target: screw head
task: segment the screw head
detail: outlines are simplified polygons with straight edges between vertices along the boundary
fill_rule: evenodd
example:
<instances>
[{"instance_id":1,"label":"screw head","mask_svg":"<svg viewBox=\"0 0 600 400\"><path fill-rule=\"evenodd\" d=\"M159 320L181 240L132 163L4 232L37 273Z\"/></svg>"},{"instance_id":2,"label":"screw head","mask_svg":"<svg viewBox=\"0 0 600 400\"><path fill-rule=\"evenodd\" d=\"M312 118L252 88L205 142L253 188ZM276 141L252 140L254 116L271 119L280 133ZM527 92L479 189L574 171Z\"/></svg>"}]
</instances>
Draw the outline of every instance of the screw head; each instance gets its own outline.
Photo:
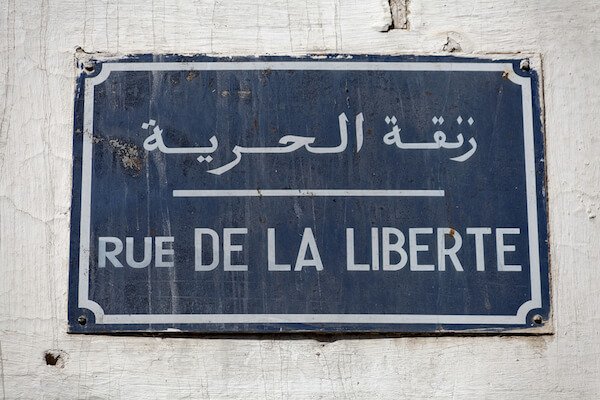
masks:
<instances>
[{"instance_id":1,"label":"screw head","mask_svg":"<svg viewBox=\"0 0 600 400\"><path fill-rule=\"evenodd\" d=\"M90 74L94 72L95 71L95 67L94 63L90 62L91 61L87 61L82 63L83 70L88 74Z\"/></svg>"}]
</instances>

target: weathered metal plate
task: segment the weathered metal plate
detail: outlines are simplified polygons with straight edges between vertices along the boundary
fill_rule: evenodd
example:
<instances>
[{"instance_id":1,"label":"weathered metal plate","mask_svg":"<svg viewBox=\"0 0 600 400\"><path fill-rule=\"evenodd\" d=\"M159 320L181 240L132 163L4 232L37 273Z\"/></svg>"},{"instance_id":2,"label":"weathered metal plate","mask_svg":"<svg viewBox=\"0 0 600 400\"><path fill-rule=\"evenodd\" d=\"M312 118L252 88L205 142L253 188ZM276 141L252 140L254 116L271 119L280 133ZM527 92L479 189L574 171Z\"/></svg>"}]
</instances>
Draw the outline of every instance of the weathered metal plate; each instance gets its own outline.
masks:
<instances>
[{"instance_id":1,"label":"weathered metal plate","mask_svg":"<svg viewBox=\"0 0 600 400\"><path fill-rule=\"evenodd\" d=\"M76 91L69 308L69 327L72 332L174 331L193 332L406 332L510 330L545 326L549 313L548 255L542 131L536 72L519 69L519 61L420 57L232 58L141 56L96 62L81 71Z\"/></svg>"}]
</instances>

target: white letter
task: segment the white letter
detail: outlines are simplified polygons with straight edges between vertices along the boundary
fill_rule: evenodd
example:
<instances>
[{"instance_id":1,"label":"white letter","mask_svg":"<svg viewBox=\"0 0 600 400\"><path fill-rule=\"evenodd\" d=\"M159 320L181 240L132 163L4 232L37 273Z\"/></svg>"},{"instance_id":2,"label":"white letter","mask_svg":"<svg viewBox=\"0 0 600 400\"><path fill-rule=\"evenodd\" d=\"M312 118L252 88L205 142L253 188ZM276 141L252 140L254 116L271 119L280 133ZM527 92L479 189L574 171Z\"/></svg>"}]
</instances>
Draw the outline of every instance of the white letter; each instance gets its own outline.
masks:
<instances>
[{"instance_id":1,"label":"white letter","mask_svg":"<svg viewBox=\"0 0 600 400\"><path fill-rule=\"evenodd\" d=\"M231 235L238 234L247 234L248 231L247 228L223 228L223 241L224 263L224 271L247 271L248 269L247 265L231 265L231 252L238 252L243 250L243 245L235 245L231 244Z\"/></svg>"},{"instance_id":2,"label":"white letter","mask_svg":"<svg viewBox=\"0 0 600 400\"><path fill-rule=\"evenodd\" d=\"M347 271L370 271L370 264L355 264L354 257L355 252L354 243L354 228L346 228L347 256Z\"/></svg>"},{"instance_id":3,"label":"white letter","mask_svg":"<svg viewBox=\"0 0 600 400\"><path fill-rule=\"evenodd\" d=\"M126 237L126 260L127 264L133 268L143 268L147 267L150 263L152 258L152 237L144 237L144 259L140 262L136 262L134 259L134 237Z\"/></svg>"},{"instance_id":4,"label":"white letter","mask_svg":"<svg viewBox=\"0 0 600 400\"><path fill-rule=\"evenodd\" d=\"M323 266L312 230L311 228L305 228L299 250L295 266L293 271L301 271L304 266L315 266L317 271L323 270ZM306 252L309 247L313 258L314 259L310 260L306 260Z\"/></svg>"},{"instance_id":5,"label":"white letter","mask_svg":"<svg viewBox=\"0 0 600 400\"><path fill-rule=\"evenodd\" d=\"M399 229L388 227L382 227L382 269L386 271L396 271L401 269L407 264L407 254L403 247L405 243L405 236ZM400 255L400 261L394 265L390 264L390 253L393 251ZM396 240L395 243L391 243L390 239L392 234L396 236Z\"/></svg>"},{"instance_id":6,"label":"white letter","mask_svg":"<svg viewBox=\"0 0 600 400\"><path fill-rule=\"evenodd\" d=\"M484 250L483 235L487 234L491 234L491 228L481 227L483 228L467 228L466 233L475 235L476 255L476 271L485 271L485 263Z\"/></svg>"},{"instance_id":7,"label":"white letter","mask_svg":"<svg viewBox=\"0 0 600 400\"><path fill-rule=\"evenodd\" d=\"M463 271L461 263L456 254L462 245L462 238L460 234L455 230L450 228L438 228L437 232L438 256L438 271L445 271L445 260L446 256L449 256L457 272L458 271ZM445 237L446 233L454 238L454 245L449 249L445 249Z\"/></svg>"},{"instance_id":8,"label":"white letter","mask_svg":"<svg viewBox=\"0 0 600 400\"><path fill-rule=\"evenodd\" d=\"M428 264L420 265L419 266L417 257L419 251L429 251L429 245L417 245L417 234L433 234L433 228L409 228L409 238L410 260L410 271L434 271L436 266Z\"/></svg>"},{"instance_id":9,"label":"white letter","mask_svg":"<svg viewBox=\"0 0 600 400\"><path fill-rule=\"evenodd\" d=\"M509 272L519 272L522 270L521 265L505 265L504 254L506 252L511 252L515 251L515 245L505 245L503 236L506 234L520 234L520 228L496 228L496 243L497 257L498 271Z\"/></svg>"},{"instance_id":10,"label":"white letter","mask_svg":"<svg viewBox=\"0 0 600 400\"><path fill-rule=\"evenodd\" d=\"M174 255L174 249L165 249L163 245L165 243L174 243L174 237L165 237L159 236L155 238L155 267L174 267L174 261L164 261L162 256L169 255Z\"/></svg>"},{"instance_id":11,"label":"white letter","mask_svg":"<svg viewBox=\"0 0 600 400\"><path fill-rule=\"evenodd\" d=\"M275 228L267 228L268 239L268 271L291 271L291 264L276 264L275 233Z\"/></svg>"},{"instance_id":12,"label":"white letter","mask_svg":"<svg viewBox=\"0 0 600 400\"><path fill-rule=\"evenodd\" d=\"M379 245L378 228L371 228L371 240L372 262L372 270L379 270Z\"/></svg>"},{"instance_id":13,"label":"white letter","mask_svg":"<svg viewBox=\"0 0 600 400\"><path fill-rule=\"evenodd\" d=\"M116 267L124 267L118 260L116 256L121 253L123 249L123 245L122 241L118 238L114 237L99 237L98 267L103 269L106 265L106 259L108 258L112 263ZM111 243L115 245L115 248L111 251L107 251L106 246L107 243Z\"/></svg>"},{"instance_id":14,"label":"white letter","mask_svg":"<svg viewBox=\"0 0 600 400\"><path fill-rule=\"evenodd\" d=\"M213 230L206 228L195 228L195 271L210 271L216 268L219 262L219 237L217 233ZM212 240L212 260L211 264L207 265L203 265L202 248L202 234L206 234L210 236Z\"/></svg>"}]
</instances>

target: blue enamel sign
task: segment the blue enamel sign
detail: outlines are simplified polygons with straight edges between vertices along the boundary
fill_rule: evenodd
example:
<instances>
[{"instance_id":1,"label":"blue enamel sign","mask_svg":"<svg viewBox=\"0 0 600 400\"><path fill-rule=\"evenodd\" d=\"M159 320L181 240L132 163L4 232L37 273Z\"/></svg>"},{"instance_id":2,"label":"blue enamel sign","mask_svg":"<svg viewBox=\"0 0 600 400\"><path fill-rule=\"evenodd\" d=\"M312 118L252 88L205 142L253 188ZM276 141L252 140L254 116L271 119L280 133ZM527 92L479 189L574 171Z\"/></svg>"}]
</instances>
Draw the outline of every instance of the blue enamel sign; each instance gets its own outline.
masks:
<instances>
[{"instance_id":1,"label":"blue enamel sign","mask_svg":"<svg viewBox=\"0 0 600 400\"><path fill-rule=\"evenodd\" d=\"M71 332L408 332L516 330L542 328L549 319L549 285L543 147L537 73L520 67L519 60L491 60L454 58L342 56L314 58L225 58L165 56L140 56L93 62L82 67L76 90L69 305L69 327Z\"/></svg>"}]
</instances>

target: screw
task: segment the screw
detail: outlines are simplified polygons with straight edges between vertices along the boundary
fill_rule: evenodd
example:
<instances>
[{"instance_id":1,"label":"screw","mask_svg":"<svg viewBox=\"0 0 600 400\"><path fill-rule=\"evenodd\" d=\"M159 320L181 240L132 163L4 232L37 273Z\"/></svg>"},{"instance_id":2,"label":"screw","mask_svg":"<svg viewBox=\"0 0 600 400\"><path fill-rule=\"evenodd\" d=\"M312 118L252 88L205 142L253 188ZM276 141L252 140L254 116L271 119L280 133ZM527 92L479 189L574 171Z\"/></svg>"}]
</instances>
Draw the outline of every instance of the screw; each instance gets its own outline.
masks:
<instances>
[{"instance_id":1,"label":"screw","mask_svg":"<svg viewBox=\"0 0 600 400\"><path fill-rule=\"evenodd\" d=\"M89 74L93 73L95 69L95 67L93 63L88 61L83 63L83 67L84 71L88 73Z\"/></svg>"},{"instance_id":2,"label":"screw","mask_svg":"<svg viewBox=\"0 0 600 400\"><path fill-rule=\"evenodd\" d=\"M86 325L87 321L86 317L82 315L83 316L79 316L77 320L79 324L83 326Z\"/></svg>"}]
</instances>

